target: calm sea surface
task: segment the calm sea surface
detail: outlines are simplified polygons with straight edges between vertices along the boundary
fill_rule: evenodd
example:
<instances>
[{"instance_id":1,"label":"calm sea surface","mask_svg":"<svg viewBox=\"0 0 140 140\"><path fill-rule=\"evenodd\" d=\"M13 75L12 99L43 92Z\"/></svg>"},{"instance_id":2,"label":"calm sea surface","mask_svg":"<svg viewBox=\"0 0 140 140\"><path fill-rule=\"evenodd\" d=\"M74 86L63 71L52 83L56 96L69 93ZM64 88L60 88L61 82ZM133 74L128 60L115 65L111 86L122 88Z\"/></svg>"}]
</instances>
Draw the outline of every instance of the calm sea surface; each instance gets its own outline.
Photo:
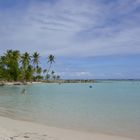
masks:
<instances>
[{"instance_id":1,"label":"calm sea surface","mask_svg":"<svg viewBox=\"0 0 140 140\"><path fill-rule=\"evenodd\" d=\"M66 128L76 129L84 131L98 132L132 137L140 140L140 81L101 81L93 84L89 83L73 84L35 84L23 86L6 86L0 87L0 115L5 116L11 118L37 122L51 126ZM26 89L26 94L22 94L23 89ZM92 84L92 88L88 87Z\"/></svg>"}]
</instances>

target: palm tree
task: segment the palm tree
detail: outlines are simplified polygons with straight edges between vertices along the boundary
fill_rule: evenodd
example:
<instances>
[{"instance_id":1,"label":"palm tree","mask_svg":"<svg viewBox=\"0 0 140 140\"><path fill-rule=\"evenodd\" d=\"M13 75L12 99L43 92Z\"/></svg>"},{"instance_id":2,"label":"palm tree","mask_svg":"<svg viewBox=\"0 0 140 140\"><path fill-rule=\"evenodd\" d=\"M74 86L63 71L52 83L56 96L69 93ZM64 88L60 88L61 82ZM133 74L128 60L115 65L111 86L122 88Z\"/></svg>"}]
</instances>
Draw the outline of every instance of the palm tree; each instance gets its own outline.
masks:
<instances>
[{"instance_id":1,"label":"palm tree","mask_svg":"<svg viewBox=\"0 0 140 140\"><path fill-rule=\"evenodd\" d=\"M39 65L38 67L39 61L39 56L40 58L39 53L35 52L34 53L32 56L33 59L32 60L34 67L34 71L35 77L36 77L38 69Z\"/></svg>"},{"instance_id":2,"label":"palm tree","mask_svg":"<svg viewBox=\"0 0 140 140\"><path fill-rule=\"evenodd\" d=\"M51 53L48 57L49 69L48 67L47 75L49 73L52 63L55 62L55 58Z\"/></svg>"},{"instance_id":3,"label":"palm tree","mask_svg":"<svg viewBox=\"0 0 140 140\"><path fill-rule=\"evenodd\" d=\"M25 79L29 81L31 81L33 77L33 74L34 70L32 65L29 65L26 72L26 76L25 74L26 78Z\"/></svg>"},{"instance_id":4,"label":"palm tree","mask_svg":"<svg viewBox=\"0 0 140 140\"><path fill-rule=\"evenodd\" d=\"M44 69L43 71L44 75L47 71L47 69Z\"/></svg>"},{"instance_id":5,"label":"palm tree","mask_svg":"<svg viewBox=\"0 0 140 140\"><path fill-rule=\"evenodd\" d=\"M18 61L20 57L20 52L18 50L14 50L16 51L13 51L13 56L14 60Z\"/></svg>"},{"instance_id":6,"label":"palm tree","mask_svg":"<svg viewBox=\"0 0 140 140\"><path fill-rule=\"evenodd\" d=\"M47 73L47 69L45 69L44 68L43 73L45 77L44 77L46 80L46 75L45 74Z\"/></svg>"},{"instance_id":7,"label":"palm tree","mask_svg":"<svg viewBox=\"0 0 140 140\"><path fill-rule=\"evenodd\" d=\"M20 52L16 50L15 51L11 50L7 50L7 52L5 54L5 69L6 67L5 72L6 70L10 78L9 80L12 80L17 81L19 76L19 72L20 74L19 70L19 66Z\"/></svg>"},{"instance_id":8,"label":"palm tree","mask_svg":"<svg viewBox=\"0 0 140 140\"><path fill-rule=\"evenodd\" d=\"M52 70L51 75L54 75L55 72Z\"/></svg>"},{"instance_id":9,"label":"palm tree","mask_svg":"<svg viewBox=\"0 0 140 140\"><path fill-rule=\"evenodd\" d=\"M56 75L54 75L52 76L53 80L56 80Z\"/></svg>"},{"instance_id":10,"label":"palm tree","mask_svg":"<svg viewBox=\"0 0 140 140\"><path fill-rule=\"evenodd\" d=\"M39 76L42 72L42 68L38 66L37 69L37 73Z\"/></svg>"},{"instance_id":11,"label":"palm tree","mask_svg":"<svg viewBox=\"0 0 140 140\"><path fill-rule=\"evenodd\" d=\"M33 63L38 65L39 61L39 56L40 58L39 53L35 52L34 53L32 56L33 58Z\"/></svg>"},{"instance_id":12,"label":"palm tree","mask_svg":"<svg viewBox=\"0 0 140 140\"><path fill-rule=\"evenodd\" d=\"M4 54L7 58L11 58L12 54L13 51L11 50L7 50L5 54Z\"/></svg>"},{"instance_id":13,"label":"palm tree","mask_svg":"<svg viewBox=\"0 0 140 140\"><path fill-rule=\"evenodd\" d=\"M45 79L48 80L50 79L50 74L46 74Z\"/></svg>"},{"instance_id":14,"label":"palm tree","mask_svg":"<svg viewBox=\"0 0 140 140\"><path fill-rule=\"evenodd\" d=\"M20 52L17 50L13 51L12 53L13 57L12 55L13 61L12 59L13 63L13 67L12 65L13 73L13 77L14 81L17 81L19 77L20 71L19 66Z\"/></svg>"},{"instance_id":15,"label":"palm tree","mask_svg":"<svg viewBox=\"0 0 140 140\"><path fill-rule=\"evenodd\" d=\"M39 62L39 56L40 58L39 53L35 52L34 53L32 56L33 60L32 60L34 65L36 66L34 67L38 66Z\"/></svg>"},{"instance_id":16,"label":"palm tree","mask_svg":"<svg viewBox=\"0 0 140 140\"><path fill-rule=\"evenodd\" d=\"M34 80L38 79L39 80L43 79L42 73L42 69L39 65L39 53L35 52L33 54L31 58L30 54L27 52L26 52L22 54L21 55L20 51L16 50L7 50L5 54L4 52L4 55L0 56L0 80L13 81L21 80L26 81L30 81L34 79ZM49 77L56 79L56 75L54 75L54 71L50 71L52 72L49 74L52 64L53 63L55 62L55 58L53 55L49 55L48 58L48 69L44 69L43 72L44 75L47 80L51 78ZM32 60L30 59L32 58Z\"/></svg>"},{"instance_id":17,"label":"palm tree","mask_svg":"<svg viewBox=\"0 0 140 140\"><path fill-rule=\"evenodd\" d=\"M28 64L29 65L31 58L28 52L25 52L21 57L21 61L23 68L27 68Z\"/></svg>"},{"instance_id":18,"label":"palm tree","mask_svg":"<svg viewBox=\"0 0 140 140\"><path fill-rule=\"evenodd\" d=\"M38 80L42 79L41 72L42 74L42 68L38 66L37 66L36 70L37 69L36 73L37 73L36 79Z\"/></svg>"},{"instance_id":19,"label":"palm tree","mask_svg":"<svg viewBox=\"0 0 140 140\"><path fill-rule=\"evenodd\" d=\"M56 80L54 78L55 74L54 76L55 73L52 69L51 74L51 79L52 79Z\"/></svg>"},{"instance_id":20,"label":"palm tree","mask_svg":"<svg viewBox=\"0 0 140 140\"><path fill-rule=\"evenodd\" d=\"M5 56L1 56L0 59L0 78L3 80L7 80L8 75L7 71L6 58Z\"/></svg>"},{"instance_id":21,"label":"palm tree","mask_svg":"<svg viewBox=\"0 0 140 140\"><path fill-rule=\"evenodd\" d=\"M27 69L30 63L31 59L30 55L28 54L30 53L25 52L21 57L22 70L23 74L23 80L28 80L26 79Z\"/></svg>"},{"instance_id":22,"label":"palm tree","mask_svg":"<svg viewBox=\"0 0 140 140\"><path fill-rule=\"evenodd\" d=\"M60 78L59 74L58 76L57 74L56 79L59 80Z\"/></svg>"}]
</instances>

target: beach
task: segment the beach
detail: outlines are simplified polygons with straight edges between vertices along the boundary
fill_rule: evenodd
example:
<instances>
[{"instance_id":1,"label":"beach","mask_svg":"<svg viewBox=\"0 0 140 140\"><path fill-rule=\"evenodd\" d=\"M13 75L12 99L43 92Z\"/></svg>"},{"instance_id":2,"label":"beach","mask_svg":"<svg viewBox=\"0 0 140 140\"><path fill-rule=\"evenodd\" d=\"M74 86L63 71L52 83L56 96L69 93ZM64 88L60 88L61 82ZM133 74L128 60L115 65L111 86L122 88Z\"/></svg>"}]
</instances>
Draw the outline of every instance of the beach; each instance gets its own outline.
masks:
<instances>
[{"instance_id":1,"label":"beach","mask_svg":"<svg viewBox=\"0 0 140 140\"><path fill-rule=\"evenodd\" d=\"M69 84L65 83L61 85L57 83L40 83L25 85L6 85L0 87L0 116L4 116L0 118L0 131L1 139L25 139L29 138L34 140L36 136L36 139L45 139L49 140L50 136L51 138L58 139L87 140L94 139L100 140L129 139L135 139L139 140L140 136L139 132L140 128L139 124L140 120L139 115L140 117L139 106L140 102L139 93L140 89L139 87L140 81L102 81L92 84L92 89L89 87L92 83L74 83ZM26 94L22 94L24 89Z\"/></svg>"},{"instance_id":2,"label":"beach","mask_svg":"<svg viewBox=\"0 0 140 140\"><path fill-rule=\"evenodd\" d=\"M48 0L0 0L0 93L0 140L140 140L140 38L140 0Z\"/></svg>"},{"instance_id":3,"label":"beach","mask_svg":"<svg viewBox=\"0 0 140 140\"><path fill-rule=\"evenodd\" d=\"M3 117L0 117L0 140L38 140L134 140L134 139L123 137L111 135L101 134L95 133L91 133L79 131L76 131L68 129L64 129L52 127L48 127L48 126L35 123L28 122L16 120L11 119Z\"/></svg>"}]
</instances>

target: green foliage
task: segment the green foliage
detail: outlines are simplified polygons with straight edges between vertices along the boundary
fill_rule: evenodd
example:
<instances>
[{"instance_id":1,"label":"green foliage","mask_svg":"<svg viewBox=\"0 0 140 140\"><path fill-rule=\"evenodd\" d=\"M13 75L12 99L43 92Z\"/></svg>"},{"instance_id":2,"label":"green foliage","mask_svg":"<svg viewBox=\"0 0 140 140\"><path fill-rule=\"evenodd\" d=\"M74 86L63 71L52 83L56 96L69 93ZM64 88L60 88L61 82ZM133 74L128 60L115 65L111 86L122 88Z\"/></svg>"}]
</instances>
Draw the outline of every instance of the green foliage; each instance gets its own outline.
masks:
<instances>
[{"instance_id":1,"label":"green foliage","mask_svg":"<svg viewBox=\"0 0 140 140\"><path fill-rule=\"evenodd\" d=\"M5 56L1 56L0 61L0 75L1 79L9 80L13 81L17 81L18 80L19 72L20 74L19 65L19 61L20 55L19 51L15 50L16 51L8 50L7 51L4 55Z\"/></svg>"},{"instance_id":2,"label":"green foliage","mask_svg":"<svg viewBox=\"0 0 140 140\"><path fill-rule=\"evenodd\" d=\"M27 52L26 52L22 54L21 55L20 51L16 50L8 50L1 56L0 57L0 80L11 81L37 81L45 79L49 80L51 76L50 75L49 73L51 66L55 59L53 55L49 55L48 58L49 67L48 70L46 69L43 70L39 65L39 53L35 52L34 52L32 56Z\"/></svg>"}]
</instances>

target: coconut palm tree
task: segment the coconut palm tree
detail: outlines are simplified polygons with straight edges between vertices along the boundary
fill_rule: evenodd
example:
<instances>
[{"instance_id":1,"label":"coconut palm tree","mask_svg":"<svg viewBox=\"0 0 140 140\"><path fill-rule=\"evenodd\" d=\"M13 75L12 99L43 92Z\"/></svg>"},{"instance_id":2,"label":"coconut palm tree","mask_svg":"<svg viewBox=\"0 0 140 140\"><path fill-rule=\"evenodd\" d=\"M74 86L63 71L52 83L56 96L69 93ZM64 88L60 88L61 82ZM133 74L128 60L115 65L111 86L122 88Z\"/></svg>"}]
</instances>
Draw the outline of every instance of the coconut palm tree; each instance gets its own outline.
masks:
<instances>
[{"instance_id":1,"label":"coconut palm tree","mask_svg":"<svg viewBox=\"0 0 140 140\"><path fill-rule=\"evenodd\" d=\"M21 57L21 62L23 67L26 68L27 68L27 67L30 63L31 59L30 54L27 52L25 52Z\"/></svg>"},{"instance_id":2,"label":"coconut palm tree","mask_svg":"<svg viewBox=\"0 0 140 140\"><path fill-rule=\"evenodd\" d=\"M29 81L32 81L33 77L33 75L34 69L32 65L29 65L26 72L26 76L25 74L26 78L25 79Z\"/></svg>"},{"instance_id":3,"label":"coconut palm tree","mask_svg":"<svg viewBox=\"0 0 140 140\"><path fill-rule=\"evenodd\" d=\"M45 77L46 80L46 77L47 69L45 69L44 68L43 73Z\"/></svg>"},{"instance_id":4,"label":"coconut palm tree","mask_svg":"<svg viewBox=\"0 0 140 140\"><path fill-rule=\"evenodd\" d=\"M5 56L1 56L0 59L0 78L3 80L7 80L8 73L7 72L6 58Z\"/></svg>"},{"instance_id":5,"label":"coconut palm tree","mask_svg":"<svg viewBox=\"0 0 140 140\"><path fill-rule=\"evenodd\" d=\"M31 58L30 54L27 52L26 52L22 54L17 50L7 50L5 54L4 52L4 55L0 56L0 80L14 81L21 80L26 81L30 81L34 79L34 80L38 79L39 80L43 79L43 76L41 75L42 71L42 69L39 65L39 53L35 52L34 53ZM54 71L51 72L51 74L49 74L50 68L51 70L52 63L56 62L55 61L55 57L53 55L49 55L48 58L48 63L49 65L47 71L46 68L43 72L44 75L47 80L51 78L50 77L54 76ZM31 59L32 57L32 61Z\"/></svg>"},{"instance_id":6,"label":"coconut palm tree","mask_svg":"<svg viewBox=\"0 0 140 140\"><path fill-rule=\"evenodd\" d=\"M36 73L37 73L36 79L38 80L42 79L41 72L42 74L42 68L38 66L37 66L36 70L37 69Z\"/></svg>"},{"instance_id":7,"label":"coconut palm tree","mask_svg":"<svg viewBox=\"0 0 140 140\"><path fill-rule=\"evenodd\" d=\"M39 61L39 56L40 58L39 53L35 52L34 53L32 56L32 60L34 67L34 71L35 77L37 74Z\"/></svg>"},{"instance_id":8,"label":"coconut palm tree","mask_svg":"<svg viewBox=\"0 0 140 140\"><path fill-rule=\"evenodd\" d=\"M56 80L54 78L55 74L54 76L55 73L52 69L51 74L51 79L52 79Z\"/></svg>"},{"instance_id":9,"label":"coconut palm tree","mask_svg":"<svg viewBox=\"0 0 140 140\"><path fill-rule=\"evenodd\" d=\"M44 69L43 71L44 75L47 71L47 69Z\"/></svg>"},{"instance_id":10,"label":"coconut palm tree","mask_svg":"<svg viewBox=\"0 0 140 140\"><path fill-rule=\"evenodd\" d=\"M52 78L54 80L56 80L56 75L53 75Z\"/></svg>"},{"instance_id":11,"label":"coconut palm tree","mask_svg":"<svg viewBox=\"0 0 140 140\"><path fill-rule=\"evenodd\" d=\"M56 79L59 80L60 78L59 74L58 76L57 74Z\"/></svg>"},{"instance_id":12,"label":"coconut palm tree","mask_svg":"<svg viewBox=\"0 0 140 140\"><path fill-rule=\"evenodd\" d=\"M39 76L42 72L42 68L38 66L37 69L37 73Z\"/></svg>"},{"instance_id":13,"label":"coconut palm tree","mask_svg":"<svg viewBox=\"0 0 140 140\"><path fill-rule=\"evenodd\" d=\"M49 68L48 69L47 74L48 74L51 68L52 63L56 62L55 61L55 59L54 55L50 54L48 57Z\"/></svg>"},{"instance_id":14,"label":"coconut palm tree","mask_svg":"<svg viewBox=\"0 0 140 140\"><path fill-rule=\"evenodd\" d=\"M7 50L7 51L4 56L5 58L5 63L4 61L5 65L5 69L6 67L5 71L7 71L7 73L9 76L9 80L12 80L17 81L19 76L19 66L20 52L16 50L15 51L11 50Z\"/></svg>"},{"instance_id":15,"label":"coconut palm tree","mask_svg":"<svg viewBox=\"0 0 140 140\"><path fill-rule=\"evenodd\" d=\"M35 70L38 65L39 63L39 56L40 58L39 53L35 52L34 53L32 56L33 60L32 59Z\"/></svg>"},{"instance_id":16,"label":"coconut palm tree","mask_svg":"<svg viewBox=\"0 0 140 140\"><path fill-rule=\"evenodd\" d=\"M12 61L13 65L12 66L13 80L16 81L18 80L20 72L19 65L20 56L20 52L17 50L16 50L12 52L12 58L13 60Z\"/></svg>"},{"instance_id":17,"label":"coconut palm tree","mask_svg":"<svg viewBox=\"0 0 140 140\"><path fill-rule=\"evenodd\" d=\"M13 57L16 62L18 62L20 57L20 52L17 50L16 50L11 53L13 53Z\"/></svg>"},{"instance_id":18,"label":"coconut palm tree","mask_svg":"<svg viewBox=\"0 0 140 140\"><path fill-rule=\"evenodd\" d=\"M48 80L50 79L50 74L46 74L45 79Z\"/></svg>"},{"instance_id":19,"label":"coconut palm tree","mask_svg":"<svg viewBox=\"0 0 140 140\"><path fill-rule=\"evenodd\" d=\"M23 80L28 80L26 79L27 69L30 64L31 58L28 52L25 52L21 57L22 70L23 76Z\"/></svg>"},{"instance_id":20,"label":"coconut palm tree","mask_svg":"<svg viewBox=\"0 0 140 140\"><path fill-rule=\"evenodd\" d=\"M39 61L39 56L40 58L39 53L35 52L34 53L32 56L33 60L33 64L34 64L38 65Z\"/></svg>"},{"instance_id":21,"label":"coconut palm tree","mask_svg":"<svg viewBox=\"0 0 140 140\"><path fill-rule=\"evenodd\" d=\"M55 72L52 70L51 75L54 75Z\"/></svg>"}]
</instances>

